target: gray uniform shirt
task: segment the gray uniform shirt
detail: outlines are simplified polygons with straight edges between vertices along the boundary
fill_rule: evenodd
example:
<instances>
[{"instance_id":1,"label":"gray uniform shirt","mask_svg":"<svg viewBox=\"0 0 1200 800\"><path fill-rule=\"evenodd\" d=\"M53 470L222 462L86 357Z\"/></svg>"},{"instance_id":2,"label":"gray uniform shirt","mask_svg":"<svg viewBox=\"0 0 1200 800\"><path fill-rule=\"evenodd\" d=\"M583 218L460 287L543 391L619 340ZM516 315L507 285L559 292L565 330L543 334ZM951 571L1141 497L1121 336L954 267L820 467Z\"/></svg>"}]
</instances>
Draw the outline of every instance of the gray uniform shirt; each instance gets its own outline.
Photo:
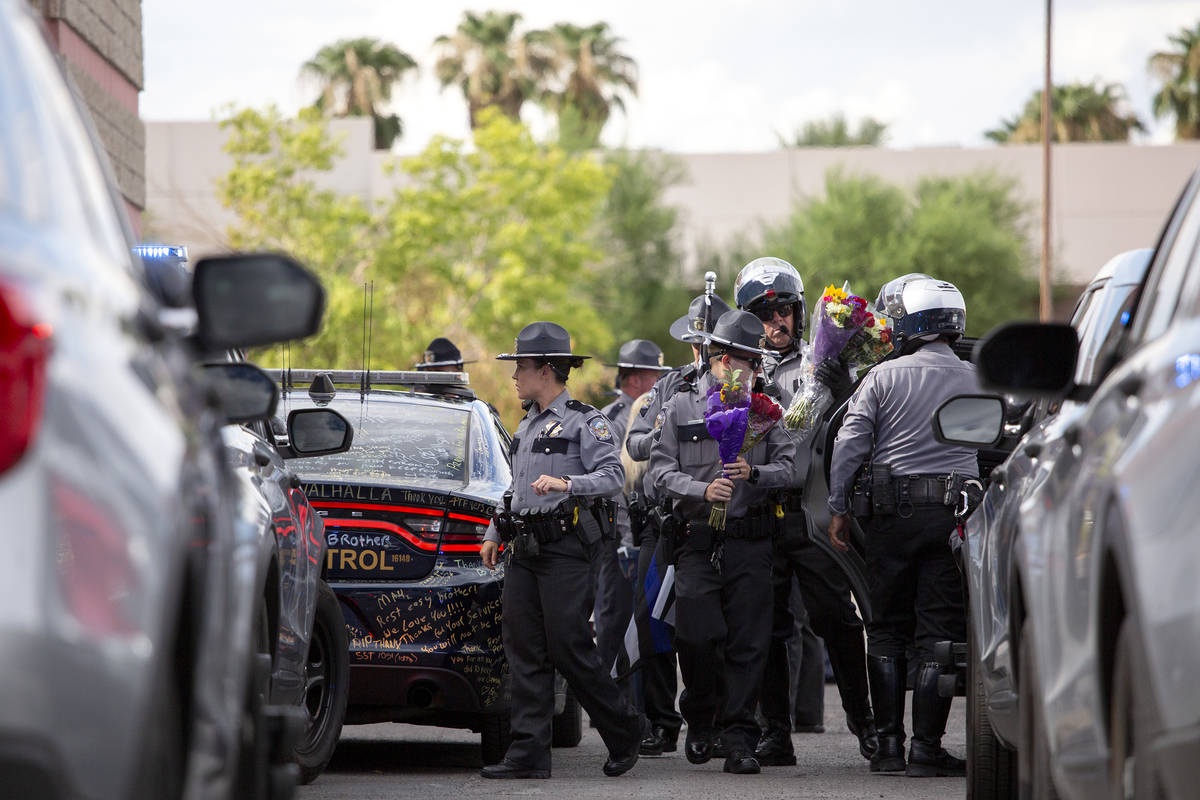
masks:
<instances>
[{"instance_id":1,"label":"gray uniform shirt","mask_svg":"<svg viewBox=\"0 0 1200 800\"><path fill-rule=\"evenodd\" d=\"M936 341L922 347L914 353L879 364L866 375L851 398L843 423L833 447L828 505L833 513L846 513L846 498L856 472L873 450L872 462L890 464L894 475L956 473L961 475L978 476L977 450L938 443L934 438L932 417L938 407L952 396L980 392L974 366L959 359L944 341Z\"/></svg>"},{"instance_id":2,"label":"gray uniform shirt","mask_svg":"<svg viewBox=\"0 0 1200 800\"><path fill-rule=\"evenodd\" d=\"M663 404L677 393L686 376L695 376L699 370L699 366L694 364L672 370L661 377L650 390L650 397L630 426L626 439L626 448L633 460L644 461L650 458L652 444L657 437L661 428ZM650 471L647 470L643 483L643 494L652 503L658 501L658 493Z\"/></svg>"},{"instance_id":3,"label":"gray uniform shirt","mask_svg":"<svg viewBox=\"0 0 1200 800\"><path fill-rule=\"evenodd\" d=\"M512 466L512 511L548 512L555 509L569 497L566 493L556 492L541 496L535 494L530 485L542 475L571 478L570 496L610 497L620 492L625 476L610 423L599 411L588 406L578 411L569 407L570 394L564 389L543 411L534 403L520 423L514 436ZM494 523L490 523L485 537L486 541L500 541Z\"/></svg>"},{"instance_id":4,"label":"gray uniform shirt","mask_svg":"<svg viewBox=\"0 0 1200 800\"><path fill-rule=\"evenodd\" d=\"M764 361L764 371L771 381L779 387L781 394L780 403L785 411L801 387L801 378L803 357L808 345L801 340L793 349L778 359L767 357ZM801 489L806 478L811 458L810 443L806 443L797 449L793 465L793 473L790 488Z\"/></svg>"},{"instance_id":5,"label":"gray uniform shirt","mask_svg":"<svg viewBox=\"0 0 1200 800\"><path fill-rule=\"evenodd\" d=\"M706 433L703 417L707 402L706 395L715 378L707 372L691 390L678 392L664 404L660 435L651 448L650 472L659 491L677 500L677 509L685 520L707 522L711 505L704 499L706 487L722 473L717 443ZM749 507L766 502L768 490L790 485L796 445L780 425L775 425L762 442L745 455L746 462L760 470L757 484L735 479L732 499L726 504L729 519L744 518Z\"/></svg>"},{"instance_id":6,"label":"gray uniform shirt","mask_svg":"<svg viewBox=\"0 0 1200 800\"><path fill-rule=\"evenodd\" d=\"M604 407L601 411L609 421L618 453L623 445L625 439L630 410L636 399L622 391L618 398ZM622 492L617 495L618 507L616 515L617 544L633 548L633 539L627 507L627 499Z\"/></svg>"}]
</instances>

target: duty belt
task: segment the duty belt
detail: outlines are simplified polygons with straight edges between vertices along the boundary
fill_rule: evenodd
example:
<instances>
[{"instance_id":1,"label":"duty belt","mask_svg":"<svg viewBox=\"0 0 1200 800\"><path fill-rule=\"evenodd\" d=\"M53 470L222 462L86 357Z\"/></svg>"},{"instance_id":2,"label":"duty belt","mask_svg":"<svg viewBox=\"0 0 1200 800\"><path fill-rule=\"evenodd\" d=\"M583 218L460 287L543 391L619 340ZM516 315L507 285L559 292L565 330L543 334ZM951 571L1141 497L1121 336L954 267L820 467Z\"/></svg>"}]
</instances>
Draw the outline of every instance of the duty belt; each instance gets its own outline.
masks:
<instances>
[{"instance_id":1,"label":"duty belt","mask_svg":"<svg viewBox=\"0 0 1200 800\"><path fill-rule=\"evenodd\" d=\"M517 514L512 517L516 535L529 534L544 544L558 541L573 530L578 521L579 507L575 507L571 513L556 512L536 514Z\"/></svg>"},{"instance_id":2,"label":"duty belt","mask_svg":"<svg viewBox=\"0 0 1200 800\"><path fill-rule=\"evenodd\" d=\"M982 483L975 477L953 474L941 475L907 475L894 478L897 513L905 517L910 515L912 507L918 505L931 505L957 507L960 502L960 497L966 497L968 486L971 490L970 495L982 494ZM978 501L978 496L971 496L971 505Z\"/></svg>"},{"instance_id":3,"label":"duty belt","mask_svg":"<svg viewBox=\"0 0 1200 800\"><path fill-rule=\"evenodd\" d=\"M701 522L687 522L684 531L685 536L699 535L705 533L712 533L714 538L739 539L746 539L751 540L769 538L774 532L776 519L773 510L763 510L759 509L743 518L727 519L724 530L720 531L715 530L705 523Z\"/></svg>"}]
</instances>

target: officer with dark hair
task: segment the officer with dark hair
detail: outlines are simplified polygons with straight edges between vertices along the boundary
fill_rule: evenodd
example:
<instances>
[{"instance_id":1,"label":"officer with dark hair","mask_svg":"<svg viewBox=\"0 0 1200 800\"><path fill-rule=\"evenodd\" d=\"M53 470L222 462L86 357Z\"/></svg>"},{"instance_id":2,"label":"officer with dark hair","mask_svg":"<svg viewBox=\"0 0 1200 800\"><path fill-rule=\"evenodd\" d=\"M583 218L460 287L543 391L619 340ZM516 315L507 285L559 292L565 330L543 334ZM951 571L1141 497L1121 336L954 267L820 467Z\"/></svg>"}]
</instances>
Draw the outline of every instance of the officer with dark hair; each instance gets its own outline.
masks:
<instances>
[{"instance_id":1,"label":"officer with dark hair","mask_svg":"<svg viewBox=\"0 0 1200 800\"><path fill-rule=\"evenodd\" d=\"M720 317L706 339L710 372L682 389L664 405L659 439L652 445L650 471L660 492L675 499L679 530L676 551L676 644L687 691L680 705L688 725L685 753L691 763L703 763L711 759L714 728L722 724L721 737L728 752L723 771L739 774L759 773L760 767L753 754L758 735L755 712L770 635L772 539L777 523L776 507L767 496L770 489L786 487L791 482L795 444L780 426L773 427L764 440L733 463L721 464L717 444L708 434L703 420L710 388L732 378L735 371L746 387L751 387L764 355L762 323L752 314L731 310ZM722 531L709 525L712 503L726 502L727 523ZM724 673L724 698L719 707L719 675Z\"/></svg>"},{"instance_id":2,"label":"officer with dark hair","mask_svg":"<svg viewBox=\"0 0 1200 800\"><path fill-rule=\"evenodd\" d=\"M622 493L617 496L618 503L616 535L606 541L597 564L597 596L594 614L597 646L603 663L611 667L620 652L634 605L633 583L637 560L637 552L631 531L627 500ZM658 378L670 368L663 365L663 352L657 345L649 340L635 339L624 343L619 350L617 362L605 365L619 369L617 383L620 395L601 410L609 422L618 451L623 447L630 409L637 398L651 389Z\"/></svg>"},{"instance_id":3,"label":"officer with dark hair","mask_svg":"<svg viewBox=\"0 0 1200 800\"><path fill-rule=\"evenodd\" d=\"M555 669L563 675L610 751L602 771L609 776L621 775L635 765L646 726L642 715L633 709L601 661L587 625L594 601L593 566L603 539L614 524L614 504L608 499L623 487L624 472L609 421L597 409L572 399L565 386L571 368L581 366L585 357L572 353L568 331L553 322L535 322L521 329L514 352L496 357L517 362L513 374L517 395L529 407L512 440L512 486L503 510L492 519L480 551L484 565L492 570L498 562L500 540L507 542L502 624L505 651L511 673L511 744L502 762L482 768L484 778L549 778L550 772Z\"/></svg>"},{"instance_id":4,"label":"officer with dark hair","mask_svg":"<svg viewBox=\"0 0 1200 800\"><path fill-rule=\"evenodd\" d=\"M641 461L649 460L652 445L661 429L663 404L674 396L684 384L691 387L708 368L701 358L702 333L711 332L715 322L731 307L715 293L697 295L690 303L687 314L675 320L668 330L673 339L691 344L693 362L665 373L652 388L647 402L632 422L626 438L626 448L632 458ZM642 656L641 671L644 707L652 729L641 745L641 755L655 756L676 751L682 719L675 706L678 691L676 654L672 652ZM637 500L646 511L646 523L641 532L635 597L643 593L660 534L658 509L663 501L648 470L643 483L642 497Z\"/></svg>"},{"instance_id":5,"label":"officer with dark hair","mask_svg":"<svg viewBox=\"0 0 1200 800\"><path fill-rule=\"evenodd\" d=\"M896 356L872 368L855 390L833 448L828 505L833 514L828 533L834 547L846 551L852 484L856 516L865 533L866 562L873 619L867 626L869 682L880 741L869 768L874 772L904 772L913 777L965 775L965 763L940 747L952 699L940 697L937 685L942 670L932 654L936 641L965 639L965 615L959 573L947 541L964 491L972 501L982 496L976 450L937 443L931 421L934 411L950 397L979 391L973 365L958 359L949 346L965 332L965 304L955 285L920 275L909 275L887 284L879 300L883 313L892 319ZM906 764L903 719L910 647L922 658L913 691L913 739Z\"/></svg>"},{"instance_id":6,"label":"officer with dark hair","mask_svg":"<svg viewBox=\"0 0 1200 800\"><path fill-rule=\"evenodd\" d=\"M763 766L796 764L791 735L790 671L788 661L788 644L797 631L793 609L802 606L807 618L799 628L801 659L796 701L798 730L822 731L824 661L817 636L824 639L850 731L858 737L860 753L868 759L878 746L867 678L862 622L854 607L848 578L833 558L812 542L800 488L808 469L811 452L807 446L797 449L795 474L784 501L785 519L775 550L772 640L764 675L761 708L768 725L757 746L757 757ZM767 359L766 372L779 389L785 408L799 388L805 346L802 339L805 311L803 282L793 266L779 258L758 258L745 265L734 283L737 306L754 314L764 323L768 343L780 356ZM836 407L849 392L851 384L847 368L834 359L817 367L816 377L832 390ZM799 587L800 599L793 597L793 582ZM800 710L808 710L808 719L800 719Z\"/></svg>"},{"instance_id":7,"label":"officer with dark hair","mask_svg":"<svg viewBox=\"0 0 1200 800\"><path fill-rule=\"evenodd\" d=\"M450 339L439 337L431 341L424 352L422 361L414 365L414 370L423 371L457 372L462 371L464 364L475 362L464 361L459 349Z\"/></svg>"}]
</instances>

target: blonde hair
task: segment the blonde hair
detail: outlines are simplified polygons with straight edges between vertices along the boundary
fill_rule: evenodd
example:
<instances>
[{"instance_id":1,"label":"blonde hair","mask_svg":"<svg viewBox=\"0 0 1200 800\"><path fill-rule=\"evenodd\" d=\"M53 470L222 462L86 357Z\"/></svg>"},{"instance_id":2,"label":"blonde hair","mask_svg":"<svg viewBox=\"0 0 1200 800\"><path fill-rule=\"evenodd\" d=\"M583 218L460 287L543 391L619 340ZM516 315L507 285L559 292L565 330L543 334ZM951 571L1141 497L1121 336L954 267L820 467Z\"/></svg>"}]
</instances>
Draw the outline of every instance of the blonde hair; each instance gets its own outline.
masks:
<instances>
[{"instance_id":1,"label":"blonde hair","mask_svg":"<svg viewBox=\"0 0 1200 800\"><path fill-rule=\"evenodd\" d=\"M636 492L641 494L643 478L648 466L648 462L634 460L630 455L627 448L628 433L635 419L650 401L651 393L647 392L638 397L631 406L626 425L626 441L622 443L621 452L621 460L625 470L625 480L624 491L626 495Z\"/></svg>"}]
</instances>

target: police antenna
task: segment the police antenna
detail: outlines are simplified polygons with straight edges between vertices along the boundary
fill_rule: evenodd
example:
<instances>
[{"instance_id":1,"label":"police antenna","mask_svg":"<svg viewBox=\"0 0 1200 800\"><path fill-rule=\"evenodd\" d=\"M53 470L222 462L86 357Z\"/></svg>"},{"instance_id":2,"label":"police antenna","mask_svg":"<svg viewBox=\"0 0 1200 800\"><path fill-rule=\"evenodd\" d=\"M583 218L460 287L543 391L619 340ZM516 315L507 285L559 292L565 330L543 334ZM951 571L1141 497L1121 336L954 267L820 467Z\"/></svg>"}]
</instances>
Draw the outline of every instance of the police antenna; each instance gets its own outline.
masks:
<instances>
[{"instance_id":1,"label":"police antenna","mask_svg":"<svg viewBox=\"0 0 1200 800\"><path fill-rule=\"evenodd\" d=\"M716 272L710 270L705 273L705 289L704 294L705 298L704 319L704 333L710 333L713 327L712 310L712 298L715 292L717 276ZM702 342L700 346L701 356L701 374L709 365L709 354L708 341L707 337L702 337Z\"/></svg>"},{"instance_id":2,"label":"police antenna","mask_svg":"<svg viewBox=\"0 0 1200 800\"><path fill-rule=\"evenodd\" d=\"M364 282L363 289L363 329L362 342L363 354L362 358L363 366L360 383L360 399L365 399L366 394L370 387L370 370L373 342L373 303L374 281Z\"/></svg>"}]
</instances>

